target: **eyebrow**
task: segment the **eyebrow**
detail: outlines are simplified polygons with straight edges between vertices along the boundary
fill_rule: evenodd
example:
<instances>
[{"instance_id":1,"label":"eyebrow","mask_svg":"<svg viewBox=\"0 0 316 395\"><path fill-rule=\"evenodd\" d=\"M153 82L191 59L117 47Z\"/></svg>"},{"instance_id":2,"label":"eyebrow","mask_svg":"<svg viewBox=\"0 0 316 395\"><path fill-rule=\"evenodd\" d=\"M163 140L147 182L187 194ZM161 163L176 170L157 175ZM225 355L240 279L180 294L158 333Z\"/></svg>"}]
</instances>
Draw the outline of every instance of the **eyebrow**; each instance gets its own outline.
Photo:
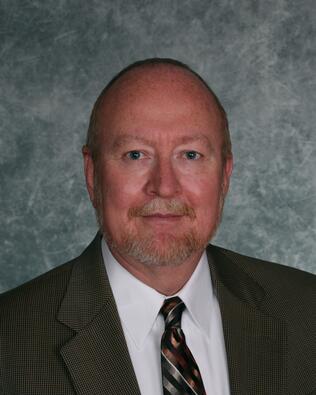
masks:
<instances>
[{"instance_id":1,"label":"eyebrow","mask_svg":"<svg viewBox=\"0 0 316 395\"><path fill-rule=\"evenodd\" d=\"M203 141L210 147L208 148L212 148L211 144L208 138L203 134L199 134L195 136L183 136L180 140L180 144L184 144L193 142L198 141Z\"/></svg>"},{"instance_id":2,"label":"eyebrow","mask_svg":"<svg viewBox=\"0 0 316 395\"><path fill-rule=\"evenodd\" d=\"M153 145L153 143L149 140L145 138L137 136L125 135L121 135L116 139L115 139L113 143L113 147L114 149L118 149L125 145L125 144L137 141L148 145Z\"/></svg>"},{"instance_id":3,"label":"eyebrow","mask_svg":"<svg viewBox=\"0 0 316 395\"><path fill-rule=\"evenodd\" d=\"M144 144L152 146L155 145L153 141L144 137L127 135L120 135L113 143L113 148L117 150L126 144L134 142L140 142ZM182 136L178 141L178 145L190 143L198 141L202 141L207 144L207 145L210 150L214 150L208 138L203 134L197 134L199 135L191 136Z\"/></svg>"}]
</instances>

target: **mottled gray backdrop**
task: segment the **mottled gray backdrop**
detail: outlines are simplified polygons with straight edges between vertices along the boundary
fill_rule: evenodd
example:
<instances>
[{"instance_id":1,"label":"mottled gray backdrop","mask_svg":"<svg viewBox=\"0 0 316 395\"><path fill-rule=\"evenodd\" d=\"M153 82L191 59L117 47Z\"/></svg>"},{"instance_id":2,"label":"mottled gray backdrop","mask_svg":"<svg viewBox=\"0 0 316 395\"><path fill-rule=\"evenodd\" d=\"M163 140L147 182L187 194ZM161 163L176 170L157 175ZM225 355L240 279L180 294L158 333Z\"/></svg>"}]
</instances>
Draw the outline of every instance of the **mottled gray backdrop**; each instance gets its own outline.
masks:
<instances>
[{"instance_id":1,"label":"mottled gray backdrop","mask_svg":"<svg viewBox=\"0 0 316 395\"><path fill-rule=\"evenodd\" d=\"M7 290L79 254L95 234L96 224L85 188L80 150L85 138L89 114L96 96L113 74L129 63L145 57L174 57L187 63L201 73L218 94L228 112L235 155L235 165L230 194L227 200L222 226L215 240L218 244L245 254L316 272L315 219L316 174L315 141L316 107L315 80L316 0L142 0L127 1L121 0L0 0L0 151L1 194L0 199L0 290Z\"/></svg>"}]
</instances>

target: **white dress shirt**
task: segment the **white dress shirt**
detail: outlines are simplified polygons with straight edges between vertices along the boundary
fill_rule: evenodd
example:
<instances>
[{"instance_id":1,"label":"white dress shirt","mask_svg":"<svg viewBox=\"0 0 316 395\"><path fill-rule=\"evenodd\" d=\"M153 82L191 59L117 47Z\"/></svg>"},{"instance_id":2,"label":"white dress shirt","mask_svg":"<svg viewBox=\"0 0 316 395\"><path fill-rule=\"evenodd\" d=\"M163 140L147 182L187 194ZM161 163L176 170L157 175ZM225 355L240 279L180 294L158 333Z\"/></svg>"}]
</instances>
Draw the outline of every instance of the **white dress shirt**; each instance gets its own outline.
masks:
<instances>
[{"instance_id":1,"label":"white dress shirt","mask_svg":"<svg viewBox=\"0 0 316 395\"><path fill-rule=\"evenodd\" d=\"M102 250L103 258L122 325L129 352L140 390L142 395L163 395L161 370L160 347L161 338L164 331L164 320L159 311L166 297L140 281L119 264L113 256L103 238L102 241ZM178 296L182 299L186 306L182 316L181 326L185 335L187 344L199 367L207 395L229 395L229 383L226 356L221 317L218 301L213 291L210 272L205 251L192 276L182 289L174 296Z\"/></svg>"}]
</instances>

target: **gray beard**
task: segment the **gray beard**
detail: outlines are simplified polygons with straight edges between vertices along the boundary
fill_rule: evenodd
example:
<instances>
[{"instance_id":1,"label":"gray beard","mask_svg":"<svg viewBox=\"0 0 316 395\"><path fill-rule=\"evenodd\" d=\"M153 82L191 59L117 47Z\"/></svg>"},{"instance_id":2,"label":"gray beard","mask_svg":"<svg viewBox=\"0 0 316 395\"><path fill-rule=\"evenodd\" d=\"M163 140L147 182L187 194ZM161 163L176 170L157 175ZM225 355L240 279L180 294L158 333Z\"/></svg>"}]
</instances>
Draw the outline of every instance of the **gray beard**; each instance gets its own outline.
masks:
<instances>
[{"instance_id":1,"label":"gray beard","mask_svg":"<svg viewBox=\"0 0 316 395\"><path fill-rule=\"evenodd\" d=\"M178 237L166 235L166 240L163 240L163 246L157 244L155 237L149 236L141 238L127 233L122 235L120 242L117 242L104 232L103 234L111 250L117 251L120 255L129 257L146 266L178 266L190 257L194 253L203 251L209 241L201 241L192 231Z\"/></svg>"},{"instance_id":2,"label":"gray beard","mask_svg":"<svg viewBox=\"0 0 316 395\"><path fill-rule=\"evenodd\" d=\"M162 241L159 246L154 235L148 234L144 236L127 231L123 232L120 238L111 236L103 226L102 215L97 213L98 222L102 233L105 240L112 251L116 251L122 256L127 256L146 266L179 266L192 255L198 252L202 252L210 241L215 235L221 220L224 201L225 200L221 198L219 214L214 229L204 239L200 238L196 232L192 230L182 234L174 235L166 234Z\"/></svg>"}]
</instances>

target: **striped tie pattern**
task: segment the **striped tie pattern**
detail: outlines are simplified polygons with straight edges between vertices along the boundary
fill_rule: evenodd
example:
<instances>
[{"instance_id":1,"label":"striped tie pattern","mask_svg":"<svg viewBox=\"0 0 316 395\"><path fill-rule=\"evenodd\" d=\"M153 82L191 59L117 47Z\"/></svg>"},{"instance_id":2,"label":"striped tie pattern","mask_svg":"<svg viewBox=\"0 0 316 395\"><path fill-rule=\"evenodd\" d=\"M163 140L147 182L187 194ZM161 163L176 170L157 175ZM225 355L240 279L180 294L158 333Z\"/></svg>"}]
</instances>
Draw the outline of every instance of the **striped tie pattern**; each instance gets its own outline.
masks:
<instances>
[{"instance_id":1,"label":"striped tie pattern","mask_svg":"<svg viewBox=\"0 0 316 395\"><path fill-rule=\"evenodd\" d=\"M174 297L166 299L160 311L164 317L165 321L165 331L163 334L161 344L161 361L162 371L163 391L164 395L206 395L202 379L197 365L192 354L186 344L184 334L181 328L181 318L185 305L179 297Z\"/></svg>"}]
</instances>

